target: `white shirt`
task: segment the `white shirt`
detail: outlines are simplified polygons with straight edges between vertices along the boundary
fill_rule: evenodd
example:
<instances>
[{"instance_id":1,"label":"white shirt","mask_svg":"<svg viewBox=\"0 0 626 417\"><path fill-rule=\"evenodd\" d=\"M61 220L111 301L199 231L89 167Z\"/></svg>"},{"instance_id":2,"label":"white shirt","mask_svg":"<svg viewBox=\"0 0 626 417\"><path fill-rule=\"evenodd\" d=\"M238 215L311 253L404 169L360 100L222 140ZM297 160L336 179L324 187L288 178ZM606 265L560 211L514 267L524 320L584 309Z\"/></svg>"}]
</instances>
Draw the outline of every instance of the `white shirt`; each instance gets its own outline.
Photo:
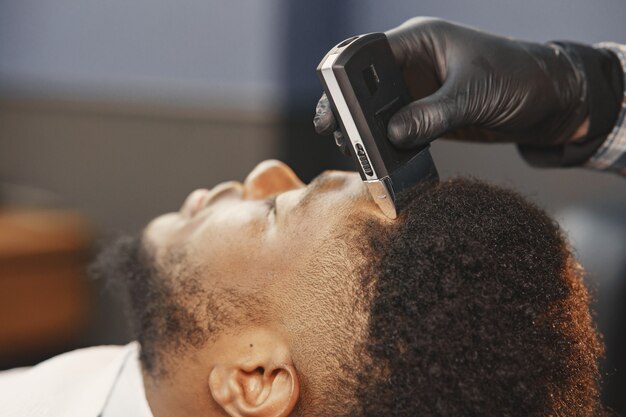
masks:
<instances>
[{"instance_id":1,"label":"white shirt","mask_svg":"<svg viewBox=\"0 0 626 417\"><path fill-rule=\"evenodd\" d=\"M102 413L102 417L118 417L122 416L143 417L153 417L146 399L139 357L139 349L134 349L134 352L128 356L114 385Z\"/></svg>"},{"instance_id":2,"label":"white shirt","mask_svg":"<svg viewBox=\"0 0 626 417\"><path fill-rule=\"evenodd\" d=\"M145 395L138 357L139 345L135 342L125 346L101 346L77 350L54 357L31 368L0 372L0 415L7 417L114 417L122 416L143 417L152 417Z\"/></svg>"}]
</instances>

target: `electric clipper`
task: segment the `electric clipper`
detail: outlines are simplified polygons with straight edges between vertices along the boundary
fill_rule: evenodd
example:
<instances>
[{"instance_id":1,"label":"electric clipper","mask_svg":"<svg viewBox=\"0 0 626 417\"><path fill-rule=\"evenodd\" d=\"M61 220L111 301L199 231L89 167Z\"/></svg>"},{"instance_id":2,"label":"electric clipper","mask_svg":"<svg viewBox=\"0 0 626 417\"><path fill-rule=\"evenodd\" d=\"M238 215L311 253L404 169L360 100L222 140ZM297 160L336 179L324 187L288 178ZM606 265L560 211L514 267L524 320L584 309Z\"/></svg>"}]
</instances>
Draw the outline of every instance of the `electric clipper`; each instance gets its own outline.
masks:
<instances>
[{"instance_id":1,"label":"electric clipper","mask_svg":"<svg viewBox=\"0 0 626 417\"><path fill-rule=\"evenodd\" d=\"M322 83L342 133L350 142L352 147L351 154L361 176L374 200L386 216L392 219L396 218L400 209L396 197L399 193L421 181L438 181L438 174L427 145L416 149L401 150L393 146L387 137L387 125L393 114L412 100L401 74L395 63L388 41L384 33L372 33L349 38L338 44L326 55L317 68L317 73Z\"/></svg>"}]
</instances>

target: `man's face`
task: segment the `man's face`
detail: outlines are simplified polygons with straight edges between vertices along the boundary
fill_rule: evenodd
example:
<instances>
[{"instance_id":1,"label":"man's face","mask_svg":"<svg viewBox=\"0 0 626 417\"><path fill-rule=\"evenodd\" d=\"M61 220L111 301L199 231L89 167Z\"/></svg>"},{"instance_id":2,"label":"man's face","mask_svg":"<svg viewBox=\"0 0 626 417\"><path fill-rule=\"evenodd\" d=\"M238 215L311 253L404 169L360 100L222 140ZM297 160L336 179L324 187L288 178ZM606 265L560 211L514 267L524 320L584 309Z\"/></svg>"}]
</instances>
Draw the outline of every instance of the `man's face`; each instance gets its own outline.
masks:
<instances>
[{"instance_id":1,"label":"man's face","mask_svg":"<svg viewBox=\"0 0 626 417\"><path fill-rule=\"evenodd\" d=\"M211 190L197 190L190 194L179 211L163 215L150 222L140 238L123 238L100 255L91 271L96 275L122 285L121 292L128 295L131 324L140 343L144 370L160 381L147 390L151 406L160 407L187 402L190 395L203 400L196 410L212 408L206 396L206 381L211 379L211 394L226 410L234 397L245 403L269 389L272 393L268 411L280 406L290 410L296 402L299 382L305 383L308 404L331 404L329 398L354 396L345 382L348 365L356 361L353 348L364 339L369 313L366 301L371 287L356 271L364 262L363 249L368 246L372 225L384 225L389 222L371 198L357 173L324 172L306 187L287 165L276 161L266 161L256 166L243 183L229 182L218 185ZM167 384L161 379L167 374Z\"/></svg>"},{"instance_id":2,"label":"man's face","mask_svg":"<svg viewBox=\"0 0 626 417\"><path fill-rule=\"evenodd\" d=\"M276 161L265 161L257 166L242 184L235 182L222 183L211 190L197 190L190 194L179 212L166 214L153 220L144 231L144 242L150 249L171 294L162 298L174 300L188 312L200 329L211 329L209 339L214 345L229 338L223 334L237 335L247 327L260 325L272 328L284 335L303 374L315 374L327 380L337 375L337 367L350 360L348 346L355 344L365 326L367 313L362 310L362 286L353 270L363 261L358 247L359 227L367 221L388 222L370 196L357 173L324 172L306 187L287 165ZM171 256L181 253L185 256Z\"/></svg>"},{"instance_id":3,"label":"man's face","mask_svg":"<svg viewBox=\"0 0 626 417\"><path fill-rule=\"evenodd\" d=\"M298 282L294 274L315 263L321 252L329 253L334 237L348 236L350 227L360 220L371 218L385 219L369 195L357 173L336 172L324 172L306 187L287 165L276 161L265 161L257 166L248 176L243 184L236 182L221 183L211 190L202 189L191 192L179 212L166 214L153 220L145 230L144 238L154 249L157 262L169 253L183 250L196 267L206 268L204 285L221 288L254 289L260 290L272 288L272 292L262 291L268 295L303 290L299 285L320 285L312 282ZM347 264L349 259L338 260Z\"/></svg>"}]
</instances>

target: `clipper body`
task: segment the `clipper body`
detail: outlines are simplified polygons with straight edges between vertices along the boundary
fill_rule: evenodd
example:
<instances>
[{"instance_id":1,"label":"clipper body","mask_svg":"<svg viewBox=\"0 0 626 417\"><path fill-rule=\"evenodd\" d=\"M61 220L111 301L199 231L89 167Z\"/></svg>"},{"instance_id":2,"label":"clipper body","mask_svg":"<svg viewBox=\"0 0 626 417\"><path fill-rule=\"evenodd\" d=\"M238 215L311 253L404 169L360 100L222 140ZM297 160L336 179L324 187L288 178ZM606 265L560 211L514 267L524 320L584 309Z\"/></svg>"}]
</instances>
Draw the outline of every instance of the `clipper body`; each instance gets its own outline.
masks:
<instances>
[{"instance_id":1,"label":"clipper body","mask_svg":"<svg viewBox=\"0 0 626 417\"><path fill-rule=\"evenodd\" d=\"M393 219L397 217L398 211L396 195L420 181L438 181L438 174L430 154L428 146L410 150L401 150L393 146L387 137L387 125L392 115L401 108L411 102L411 97L400 72L396 65L386 36L382 33L373 33L350 38L340 43L327 54L316 69L343 135L350 141L352 148L351 154L359 172L375 201L386 216Z\"/></svg>"}]
</instances>

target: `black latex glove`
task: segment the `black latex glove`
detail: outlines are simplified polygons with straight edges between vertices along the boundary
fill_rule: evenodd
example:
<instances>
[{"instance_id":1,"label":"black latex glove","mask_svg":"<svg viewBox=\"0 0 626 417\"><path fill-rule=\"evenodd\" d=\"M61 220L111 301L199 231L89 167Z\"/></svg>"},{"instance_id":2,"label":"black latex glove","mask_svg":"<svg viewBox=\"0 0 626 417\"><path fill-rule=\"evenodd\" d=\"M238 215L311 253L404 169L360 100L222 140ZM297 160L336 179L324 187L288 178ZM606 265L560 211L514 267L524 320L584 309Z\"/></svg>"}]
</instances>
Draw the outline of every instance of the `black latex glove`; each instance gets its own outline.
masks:
<instances>
[{"instance_id":1,"label":"black latex glove","mask_svg":"<svg viewBox=\"0 0 626 417\"><path fill-rule=\"evenodd\" d=\"M584 68L579 57L565 46L554 43L545 45L519 41L486 33L475 29L432 18L414 18L386 33L397 63L401 67L411 93L417 100L400 110L391 119L388 126L389 139L399 148L408 148L424 144L442 135L467 140L480 141L509 142L537 146L550 146L565 144L588 116L587 85ZM338 129L325 94L318 104L314 121L316 131L321 134L329 134ZM344 141L336 132L335 137L339 145Z\"/></svg>"}]
</instances>

